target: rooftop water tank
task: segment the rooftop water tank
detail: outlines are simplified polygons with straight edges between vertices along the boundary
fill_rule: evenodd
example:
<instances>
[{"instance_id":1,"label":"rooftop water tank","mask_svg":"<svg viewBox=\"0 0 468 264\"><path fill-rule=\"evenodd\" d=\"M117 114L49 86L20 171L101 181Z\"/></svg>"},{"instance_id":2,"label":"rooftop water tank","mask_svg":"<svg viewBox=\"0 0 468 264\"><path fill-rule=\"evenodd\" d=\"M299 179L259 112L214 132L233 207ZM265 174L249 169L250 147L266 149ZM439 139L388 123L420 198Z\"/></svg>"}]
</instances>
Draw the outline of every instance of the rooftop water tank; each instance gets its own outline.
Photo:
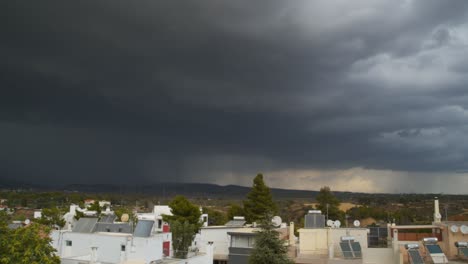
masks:
<instances>
[{"instance_id":1,"label":"rooftop water tank","mask_svg":"<svg viewBox=\"0 0 468 264\"><path fill-rule=\"evenodd\" d=\"M319 210L310 210L305 216L304 228L308 229L315 228L324 228L325 226L325 216L321 214L321 211Z\"/></svg>"}]
</instances>

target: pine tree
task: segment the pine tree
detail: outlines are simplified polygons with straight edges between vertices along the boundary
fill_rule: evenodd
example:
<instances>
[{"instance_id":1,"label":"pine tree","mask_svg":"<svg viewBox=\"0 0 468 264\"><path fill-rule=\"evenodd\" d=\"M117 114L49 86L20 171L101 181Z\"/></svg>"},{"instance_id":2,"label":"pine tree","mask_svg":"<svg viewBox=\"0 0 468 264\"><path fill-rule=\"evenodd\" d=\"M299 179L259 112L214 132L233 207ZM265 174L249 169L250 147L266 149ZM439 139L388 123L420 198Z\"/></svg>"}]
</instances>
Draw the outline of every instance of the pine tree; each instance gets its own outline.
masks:
<instances>
[{"instance_id":1,"label":"pine tree","mask_svg":"<svg viewBox=\"0 0 468 264\"><path fill-rule=\"evenodd\" d=\"M193 239L201 226L200 218L201 214L199 208L184 197L179 195L174 198L169 204L173 215L163 215L163 220L169 223L171 227L173 247L175 257L180 258L186 258L188 251Z\"/></svg>"},{"instance_id":2,"label":"pine tree","mask_svg":"<svg viewBox=\"0 0 468 264\"><path fill-rule=\"evenodd\" d=\"M279 237L279 233L275 230L270 221L263 220L261 224L261 231L259 231L255 237L254 249L253 249L249 258L249 264L293 264L294 262L288 258L287 254L288 248L284 243ZM269 218L268 216L263 219Z\"/></svg>"},{"instance_id":3,"label":"pine tree","mask_svg":"<svg viewBox=\"0 0 468 264\"><path fill-rule=\"evenodd\" d=\"M327 214L327 204L328 206L328 219L339 220L343 221L344 219L344 214L339 208L340 202L338 198L336 197L328 186L325 186L321 188L319 193L316 197L316 201L318 202L317 209L321 210L323 214Z\"/></svg>"},{"instance_id":4,"label":"pine tree","mask_svg":"<svg viewBox=\"0 0 468 264\"><path fill-rule=\"evenodd\" d=\"M178 195L169 203L169 207L171 208L172 216L166 215L163 216L163 220L169 223L174 221L178 221L181 223L187 222L192 225L193 225L195 234L201 226L200 218L201 214L199 207L193 204L184 196Z\"/></svg>"},{"instance_id":5,"label":"pine tree","mask_svg":"<svg viewBox=\"0 0 468 264\"><path fill-rule=\"evenodd\" d=\"M196 234L193 231L196 225L191 224L186 221L182 222L175 220L171 222L172 241L174 250L174 257L179 258L185 259L187 256L189 248Z\"/></svg>"},{"instance_id":6,"label":"pine tree","mask_svg":"<svg viewBox=\"0 0 468 264\"><path fill-rule=\"evenodd\" d=\"M262 221L266 215L271 215L275 214L277 210L274 201L273 203L272 195L268 186L265 185L262 174L258 174L253 181L253 185L251 190L247 196L247 200L244 203L244 209L245 213L246 221L251 223L257 221Z\"/></svg>"}]
</instances>

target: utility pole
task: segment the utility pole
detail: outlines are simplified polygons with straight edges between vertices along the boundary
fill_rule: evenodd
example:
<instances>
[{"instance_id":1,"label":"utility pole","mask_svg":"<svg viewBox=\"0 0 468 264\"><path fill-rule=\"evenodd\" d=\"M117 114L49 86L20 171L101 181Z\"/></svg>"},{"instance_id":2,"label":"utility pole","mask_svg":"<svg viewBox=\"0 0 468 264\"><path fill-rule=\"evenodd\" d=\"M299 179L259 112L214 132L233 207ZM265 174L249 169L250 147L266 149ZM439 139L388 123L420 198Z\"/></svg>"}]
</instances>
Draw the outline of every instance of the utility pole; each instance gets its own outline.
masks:
<instances>
[{"instance_id":1,"label":"utility pole","mask_svg":"<svg viewBox=\"0 0 468 264\"><path fill-rule=\"evenodd\" d=\"M328 216L329 212L329 205L327 202L326 207L326 221L330 220L329 219L329 214Z\"/></svg>"},{"instance_id":2,"label":"utility pole","mask_svg":"<svg viewBox=\"0 0 468 264\"><path fill-rule=\"evenodd\" d=\"M445 211L445 217L447 223L448 220L448 206L449 208L448 202L447 205L446 203L444 207Z\"/></svg>"}]
</instances>

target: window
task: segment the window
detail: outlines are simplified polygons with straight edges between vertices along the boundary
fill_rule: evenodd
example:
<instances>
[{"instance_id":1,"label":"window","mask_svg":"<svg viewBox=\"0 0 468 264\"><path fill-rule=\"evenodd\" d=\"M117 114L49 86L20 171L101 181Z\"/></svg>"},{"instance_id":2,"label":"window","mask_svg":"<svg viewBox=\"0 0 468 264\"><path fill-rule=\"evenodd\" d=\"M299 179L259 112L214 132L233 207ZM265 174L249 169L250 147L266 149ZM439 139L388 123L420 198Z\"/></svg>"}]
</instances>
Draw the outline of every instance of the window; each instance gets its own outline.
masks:
<instances>
[{"instance_id":1,"label":"window","mask_svg":"<svg viewBox=\"0 0 468 264\"><path fill-rule=\"evenodd\" d=\"M231 237L231 247L242 248L254 248L255 238L254 236L243 236L235 235Z\"/></svg>"},{"instance_id":2,"label":"window","mask_svg":"<svg viewBox=\"0 0 468 264\"><path fill-rule=\"evenodd\" d=\"M162 225L162 220L159 219L158 222L158 229L160 229Z\"/></svg>"},{"instance_id":3,"label":"window","mask_svg":"<svg viewBox=\"0 0 468 264\"><path fill-rule=\"evenodd\" d=\"M66 246L72 246L72 241L70 240L66 240Z\"/></svg>"},{"instance_id":4,"label":"window","mask_svg":"<svg viewBox=\"0 0 468 264\"><path fill-rule=\"evenodd\" d=\"M121 245L121 251L125 251L126 250L126 246L125 245Z\"/></svg>"}]
</instances>

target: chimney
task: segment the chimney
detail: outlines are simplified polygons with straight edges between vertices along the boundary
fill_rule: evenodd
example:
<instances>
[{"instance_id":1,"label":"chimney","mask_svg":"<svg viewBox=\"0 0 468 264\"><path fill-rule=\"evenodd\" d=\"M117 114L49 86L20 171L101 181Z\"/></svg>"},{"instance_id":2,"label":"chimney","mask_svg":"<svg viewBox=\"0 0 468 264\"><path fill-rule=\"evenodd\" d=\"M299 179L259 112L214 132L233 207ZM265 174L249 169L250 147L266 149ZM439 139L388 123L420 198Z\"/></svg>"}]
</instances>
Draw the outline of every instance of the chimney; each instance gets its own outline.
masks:
<instances>
[{"instance_id":1,"label":"chimney","mask_svg":"<svg viewBox=\"0 0 468 264\"><path fill-rule=\"evenodd\" d=\"M91 258L90 263L97 263L98 257L97 253L98 247L93 246L92 248L91 246Z\"/></svg>"},{"instance_id":2,"label":"chimney","mask_svg":"<svg viewBox=\"0 0 468 264\"><path fill-rule=\"evenodd\" d=\"M289 243L291 246L295 245L295 241L294 228L294 222L290 222L289 233Z\"/></svg>"},{"instance_id":3,"label":"chimney","mask_svg":"<svg viewBox=\"0 0 468 264\"><path fill-rule=\"evenodd\" d=\"M211 241L209 241L206 248L206 253L209 259L209 263L213 263L214 253L213 242Z\"/></svg>"},{"instance_id":4,"label":"chimney","mask_svg":"<svg viewBox=\"0 0 468 264\"><path fill-rule=\"evenodd\" d=\"M439 201L437 197L435 197L434 204L434 223L440 223L441 221L441 216L439 208Z\"/></svg>"}]
</instances>

